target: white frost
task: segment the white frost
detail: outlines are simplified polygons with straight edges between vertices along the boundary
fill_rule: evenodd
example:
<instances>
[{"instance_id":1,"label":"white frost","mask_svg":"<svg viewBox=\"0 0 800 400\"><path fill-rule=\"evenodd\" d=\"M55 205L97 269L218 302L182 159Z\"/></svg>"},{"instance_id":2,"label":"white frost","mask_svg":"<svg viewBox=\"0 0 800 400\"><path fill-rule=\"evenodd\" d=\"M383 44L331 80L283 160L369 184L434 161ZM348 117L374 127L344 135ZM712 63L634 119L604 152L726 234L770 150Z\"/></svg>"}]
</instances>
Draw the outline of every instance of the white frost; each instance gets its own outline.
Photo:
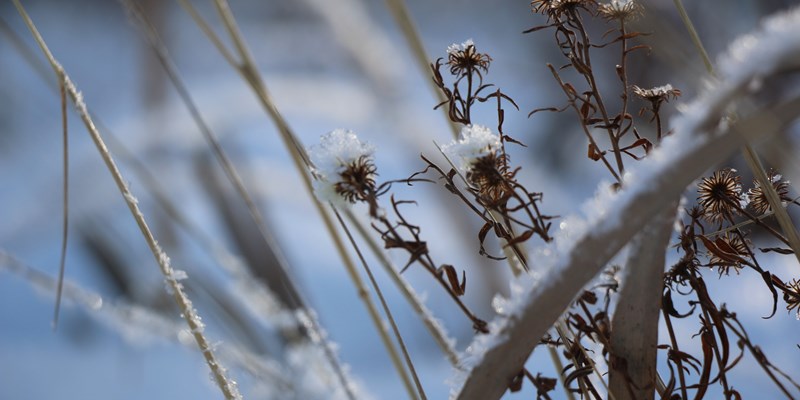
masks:
<instances>
[{"instance_id":1,"label":"white frost","mask_svg":"<svg viewBox=\"0 0 800 400\"><path fill-rule=\"evenodd\" d=\"M469 125L462 128L459 139L448 144L442 147L444 154L451 160L462 173L467 172L476 160L500 149L501 143L500 136L492 132L490 128L480 125Z\"/></svg>"},{"instance_id":2,"label":"white frost","mask_svg":"<svg viewBox=\"0 0 800 400\"><path fill-rule=\"evenodd\" d=\"M465 50L469 47L474 45L474 43L472 39L467 39L467 40L460 44L453 43L447 47L447 53L451 55Z\"/></svg>"}]
</instances>

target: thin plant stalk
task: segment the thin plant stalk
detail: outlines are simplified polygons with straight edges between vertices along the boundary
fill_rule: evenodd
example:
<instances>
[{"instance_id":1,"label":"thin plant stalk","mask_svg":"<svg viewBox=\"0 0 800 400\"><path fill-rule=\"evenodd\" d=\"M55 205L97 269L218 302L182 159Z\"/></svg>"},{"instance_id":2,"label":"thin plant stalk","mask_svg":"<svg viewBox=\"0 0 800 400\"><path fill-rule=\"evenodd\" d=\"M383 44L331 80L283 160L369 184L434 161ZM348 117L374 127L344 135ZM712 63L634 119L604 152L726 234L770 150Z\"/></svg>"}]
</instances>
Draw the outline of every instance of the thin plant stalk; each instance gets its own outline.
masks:
<instances>
[{"instance_id":1,"label":"thin plant stalk","mask_svg":"<svg viewBox=\"0 0 800 400\"><path fill-rule=\"evenodd\" d=\"M420 35L411 17L404 0L386 0L387 7L394 18L412 52L415 61L424 78L428 78L430 71L430 60L426 51ZM448 112L446 107L441 107L442 112L448 122L453 137L457 139L459 134L459 130L455 123L448 116ZM431 79L425 79L436 97L439 104L447 100Z\"/></svg>"},{"instance_id":2,"label":"thin plant stalk","mask_svg":"<svg viewBox=\"0 0 800 400\"><path fill-rule=\"evenodd\" d=\"M344 231L347 237L355 251L378 297L382 307L400 347L407 366L413 379L418 392L419 397L423 400L427 400L427 397L416 372L416 370L410 357L406 346L395 320L378 284L368 264L350 231L336 208L331 204L333 212Z\"/></svg>"},{"instance_id":3,"label":"thin plant stalk","mask_svg":"<svg viewBox=\"0 0 800 400\"><path fill-rule=\"evenodd\" d=\"M64 86L114 180L156 261L188 326L191 333L212 373L214 380L226 399L241 399L235 382L226 376L224 367L219 362L210 343L203 333L203 326L199 316L184 291L183 286L179 283L169 262L169 258L158 244L124 178L118 168L88 112L82 96L59 62L55 58L51 52L19 0L12 0L19 13L56 74L60 79Z\"/></svg>"},{"instance_id":4,"label":"thin plant stalk","mask_svg":"<svg viewBox=\"0 0 800 400\"><path fill-rule=\"evenodd\" d=\"M578 347L583 355L589 362L593 372L608 394L608 400L616 400L614 394L609 389L604 379L602 374L596 364L583 346L579 344ZM555 325L556 330L564 342L565 343L570 343L567 341L574 341L575 335L570 331L568 325L561 318ZM584 393L587 399L588 397L588 393Z\"/></svg>"},{"instance_id":5,"label":"thin plant stalk","mask_svg":"<svg viewBox=\"0 0 800 400\"><path fill-rule=\"evenodd\" d=\"M421 302L419 298L413 291L413 289L397 270L385 252L380 247L364 226L364 224L355 217L351 211L345 209L344 214L348 221L351 223L384 268L389 276L399 289L402 294L422 321L453 367L459 367L459 357L456 350L447 335L429 313L425 305Z\"/></svg>"},{"instance_id":6,"label":"thin plant stalk","mask_svg":"<svg viewBox=\"0 0 800 400\"><path fill-rule=\"evenodd\" d=\"M66 86L62 75L59 80L59 90L61 106L62 140L63 140L63 203L62 237L58 279L52 326L54 330L57 328L61 301L66 263L66 258L68 238L69 218L69 155L68 132L67 107L67 99Z\"/></svg>"},{"instance_id":7,"label":"thin plant stalk","mask_svg":"<svg viewBox=\"0 0 800 400\"><path fill-rule=\"evenodd\" d=\"M782 203L772 183L769 179L762 163L758 155L748 143L744 144L742 152L745 160L755 176L756 180L763 189L765 195L771 209L774 210L776 220L786 236L789 245L798 261L800 263L800 235L786 210L782 207ZM702 59L707 71L713 77L717 77L713 65L691 20L686 12L681 0L673 0L675 5L686 28L689 33L695 47Z\"/></svg>"},{"instance_id":8,"label":"thin plant stalk","mask_svg":"<svg viewBox=\"0 0 800 400\"><path fill-rule=\"evenodd\" d=\"M187 0L177 0L181 5L209 38L234 69L238 72L253 90L262 105L277 128L309 195L322 219L347 272L368 312L378 332L394 366L401 378L407 392L413 397L414 389L410 379L404 368L397 350L394 346L364 283L357 271L353 261L347 252L346 247L331 218L321 203L313 194L310 173L311 164L304 149L275 105L241 35L237 23L225 1L215 1L217 10L228 32L240 59L238 62L225 47L223 43L194 9Z\"/></svg>"},{"instance_id":9,"label":"thin plant stalk","mask_svg":"<svg viewBox=\"0 0 800 400\"><path fill-rule=\"evenodd\" d=\"M299 303L299 291L290 278L285 259L279 249L277 242L267 227L263 217L250 193L245 186L241 177L233 163L224 150L212 129L205 121L181 77L166 48L160 39L155 29L146 18L138 5L130 0L121 0L122 4L143 32L150 46L179 95L199 129L201 133L224 172L226 177L243 201L257 227L261 238L281 262L278 262L278 267L282 269L282 284L287 288L292 300Z\"/></svg>"},{"instance_id":10,"label":"thin plant stalk","mask_svg":"<svg viewBox=\"0 0 800 400\"><path fill-rule=\"evenodd\" d=\"M569 389L566 383L566 378L563 373L564 369L563 364L557 351L555 347L548 345L547 347L550 358L558 374L558 378L561 382L562 389L563 389L568 400L575 400L575 396Z\"/></svg>"}]
</instances>

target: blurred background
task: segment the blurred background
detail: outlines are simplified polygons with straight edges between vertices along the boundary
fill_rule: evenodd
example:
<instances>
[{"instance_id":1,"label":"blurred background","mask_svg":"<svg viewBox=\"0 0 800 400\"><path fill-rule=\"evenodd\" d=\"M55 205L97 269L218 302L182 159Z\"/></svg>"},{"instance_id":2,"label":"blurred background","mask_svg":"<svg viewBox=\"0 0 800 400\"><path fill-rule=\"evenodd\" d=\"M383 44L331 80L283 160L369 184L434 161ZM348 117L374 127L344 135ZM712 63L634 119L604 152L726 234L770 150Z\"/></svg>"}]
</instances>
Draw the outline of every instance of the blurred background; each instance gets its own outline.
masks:
<instances>
[{"instance_id":1,"label":"blurred background","mask_svg":"<svg viewBox=\"0 0 800 400\"><path fill-rule=\"evenodd\" d=\"M276 262L285 256L289 275L314 310L367 398L405 398L404 391L274 126L250 88L177 3L154 0L137 1L161 36L203 119L219 139L257 203L280 250L278 255L265 246L241 198L224 176L200 131L142 34L119 2L90 0L60 1L23 1L54 54L80 89L160 244L189 278L183 281L224 361L246 398L329 398L335 387L320 355L300 344L302 333L292 329L290 301ZM0 399L62 399L221 398L202 359L188 335L156 265L123 200L77 115L69 113L70 222L64 303L57 331L51 328L62 228L62 149L60 103L54 76L11 2L0 2L0 315ZM305 146L317 143L320 135L337 128L352 129L375 146L380 180L402 179L424 168L420 154L440 160L434 143L447 144L453 137L428 82L429 72L420 69L385 2L361 0L231 1L231 8L279 109ZM586 157L586 142L571 113L526 115L535 108L563 106L563 95L544 64L564 64L549 30L527 35L521 31L547 22L531 12L528 1L410 0L406 4L431 60L446 56L446 46L469 39L494 59L484 81L497 85L519 105L520 112L506 106L505 132L528 146L508 148L514 164L524 167L518 177L530 190L544 192L543 213L562 216L575 213L609 173ZM508 267L477 255L478 220L438 185L420 184L410 188L396 185L396 197L419 202L404 214L420 227L436 260L468 271L466 302L485 320L492 320L491 298L508 292ZM706 75L670 0L650 0L634 28L651 34L640 39L653 49L631 57L629 81L644 88L670 83L684 93L677 103L694 98ZM712 271L707 279L719 301L738 313L772 362L794 376L800 369L797 320L783 312L766 321L772 302L758 275L746 273L718 280ZM760 18L798 2L771 0L729 2L717 0L685 4L712 58L723 51L732 39L757 27ZM388 299L430 399L448 395L451 366L377 263L368 258ZM426 272L413 266L404 275L464 349L474 335L470 324ZM736 381L746 398L774 398L778 393L746 355ZM598 51L594 61L611 94L615 89L616 53ZM225 32L211 1L191 2L222 37ZM473 116L474 122L493 127L498 123L493 104L485 104ZM790 277L797 266L778 256L764 256L774 272ZM545 354L532 356L528 369L555 376ZM532 398L536 393L528 388L508 398ZM405 265L407 254L391 253L396 265ZM687 339L698 326L687 323L682 332ZM599 22L591 28L600 36L607 28ZM264 294L262 282L274 292L274 298ZM668 105L662 115L674 114L675 104ZM366 209L354 209L366 221Z\"/></svg>"}]
</instances>

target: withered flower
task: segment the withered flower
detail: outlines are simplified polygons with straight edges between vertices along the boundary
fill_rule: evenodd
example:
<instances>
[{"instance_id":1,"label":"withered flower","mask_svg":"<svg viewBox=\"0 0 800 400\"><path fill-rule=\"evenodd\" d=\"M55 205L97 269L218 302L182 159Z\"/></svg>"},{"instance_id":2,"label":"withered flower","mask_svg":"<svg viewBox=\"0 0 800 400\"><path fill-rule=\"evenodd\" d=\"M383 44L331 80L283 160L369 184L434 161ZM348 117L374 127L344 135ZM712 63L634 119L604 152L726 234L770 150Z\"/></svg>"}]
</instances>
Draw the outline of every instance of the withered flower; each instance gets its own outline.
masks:
<instances>
[{"instance_id":1,"label":"withered flower","mask_svg":"<svg viewBox=\"0 0 800 400\"><path fill-rule=\"evenodd\" d=\"M748 191L747 195L749 203L756 212L758 214L764 214L772 209L771 208L764 189L757 180L754 180L754 187ZM771 169L768 173L768 179L772 184L781 201L785 202L792 201L788 194L789 183L781 178L781 176Z\"/></svg>"},{"instance_id":2,"label":"withered flower","mask_svg":"<svg viewBox=\"0 0 800 400\"><path fill-rule=\"evenodd\" d=\"M711 253L708 266L717 267L720 275L728 275L732 267L737 274L743 266L741 260L749 255L748 246L738 235L731 235L727 234L719 236L714 242L715 248Z\"/></svg>"},{"instance_id":3,"label":"withered flower","mask_svg":"<svg viewBox=\"0 0 800 400\"><path fill-rule=\"evenodd\" d=\"M516 171L510 171L508 167L507 155L494 152L475 160L471 168L467 173L466 177L469 182L475 186L478 190L480 197L490 204L496 204L505 202L513 191L513 179Z\"/></svg>"},{"instance_id":4,"label":"withered flower","mask_svg":"<svg viewBox=\"0 0 800 400\"><path fill-rule=\"evenodd\" d=\"M791 311L796 309L796 316L800 321L800 282L796 279L788 284L788 288L784 292L784 300L787 304L787 311Z\"/></svg>"},{"instance_id":5,"label":"withered flower","mask_svg":"<svg viewBox=\"0 0 800 400\"><path fill-rule=\"evenodd\" d=\"M663 102L668 102L670 98L675 99L681 95L681 91L677 89L673 88L671 84L667 84L665 85L648 89L644 89L635 85L632 88L634 94L639 97L652 103L654 111L658 112L658 109Z\"/></svg>"},{"instance_id":6,"label":"withered flower","mask_svg":"<svg viewBox=\"0 0 800 400\"><path fill-rule=\"evenodd\" d=\"M447 47L448 58L447 65L449 65L451 74L459 77L469 75L476 71L480 76L480 70L487 71L492 58L486 54L477 52L476 48L472 39L470 39L460 44L453 44Z\"/></svg>"},{"instance_id":7,"label":"withered flower","mask_svg":"<svg viewBox=\"0 0 800 400\"><path fill-rule=\"evenodd\" d=\"M314 192L321 201L329 201L338 206L345 206L361 201L371 201L376 189L375 178L377 174L372 155L374 150L372 146L361 142L353 132L348 130L337 129L321 137L320 144L309 148L309 154L314 165L314 173L317 178L314 183Z\"/></svg>"},{"instance_id":8,"label":"withered flower","mask_svg":"<svg viewBox=\"0 0 800 400\"><path fill-rule=\"evenodd\" d=\"M445 146L442 151L455 163L457 168L464 174L468 182L473 185L482 200L489 204L496 204L504 202L513 192L513 179L516 172L509 170L507 156L503 151L499 135L493 133L489 128L479 125L468 125L462 129L459 140Z\"/></svg>"},{"instance_id":9,"label":"withered flower","mask_svg":"<svg viewBox=\"0 0 800 400\"><path fill-rule=\"evenodd\" d=\"M608 20L619 20L624 22L633 19L641 14L642 7L634 0L612 0L608 3L603 3L598 5L598 10L599 14Z\"/></svg>"},{"instance_id":10,"label":"withered flower","mask_svg":"<svg viewBox=\"0 0 800 400\"><path fill-rule=\"evenodd\" d=\"M704 178L698 186L699 202L704 211L704 218L709 221L714 222L720 222L724 219L730 217L738 212L734 204L739 204L742 195L741 190L740 178L734 169L723 169L716 171L710 178Z\"/></svg>"},{"instance_id":11,"label":"withered flower","mask_svg":"<svg viewBox=\"0 0 800 400\"><path fill-rule=\"evenodd\" d=\"M588 5L596 4L596 0L533 0L531 3L531 7L534 12L545 14L552 20L556 20L565 14L568 14L573 12L579 8L587 9Z\"/></svg>"}]
</instances>

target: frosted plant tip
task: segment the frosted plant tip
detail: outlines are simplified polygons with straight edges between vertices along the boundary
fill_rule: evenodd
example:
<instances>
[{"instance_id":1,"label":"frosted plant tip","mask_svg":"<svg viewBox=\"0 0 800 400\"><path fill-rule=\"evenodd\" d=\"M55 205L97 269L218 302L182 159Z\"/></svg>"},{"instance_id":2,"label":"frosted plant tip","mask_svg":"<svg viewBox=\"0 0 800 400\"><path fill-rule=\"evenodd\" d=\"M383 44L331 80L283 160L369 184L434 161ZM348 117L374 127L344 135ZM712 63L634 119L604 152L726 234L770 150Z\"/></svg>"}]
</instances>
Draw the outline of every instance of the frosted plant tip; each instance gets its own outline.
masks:
<instances>
[{"instance_id":1,"label":"frosted plant tip","mask_svg":"<svg viewBox=\"0 0 800 400\"><path fill-rule=\"evenodd\" d=\"M353 131L341 129L337 129L322 136L319 144L311 147L308 151L314 167L314 172L317 178L314 183L314 192L320 200L332 203L337 206L347 206L358 201L365 201L373 196L375 189L376 168L373 162L374 149L371 145L361 142Z\"/></svg>"},{"instance_id":2,"label":"frosted plant tip","mask_svg":"<svg viewBox=\"0 0 800 400\"><path fill-rule=\"evenodd\" d=\"M608 20L614 20L627 21L635 18L641 14L641 6L634 0L612 0L607 3L603 3L598 6L598 10L601 15Z\"/></svg>"},{"instance_id":3,"label":"frosted plant tip","mask_svg":"<svg viewBox=\"0 0 800 400\"><path fill-rule=\"evenodd\" d=\"M444 154L463 172L468 171L476 161L490 154L496 153L501 147L500 136L494 133L487 127L480 125L469 125L462 128L459 139L443 147Z\"/></svg>"}]
</instances>

